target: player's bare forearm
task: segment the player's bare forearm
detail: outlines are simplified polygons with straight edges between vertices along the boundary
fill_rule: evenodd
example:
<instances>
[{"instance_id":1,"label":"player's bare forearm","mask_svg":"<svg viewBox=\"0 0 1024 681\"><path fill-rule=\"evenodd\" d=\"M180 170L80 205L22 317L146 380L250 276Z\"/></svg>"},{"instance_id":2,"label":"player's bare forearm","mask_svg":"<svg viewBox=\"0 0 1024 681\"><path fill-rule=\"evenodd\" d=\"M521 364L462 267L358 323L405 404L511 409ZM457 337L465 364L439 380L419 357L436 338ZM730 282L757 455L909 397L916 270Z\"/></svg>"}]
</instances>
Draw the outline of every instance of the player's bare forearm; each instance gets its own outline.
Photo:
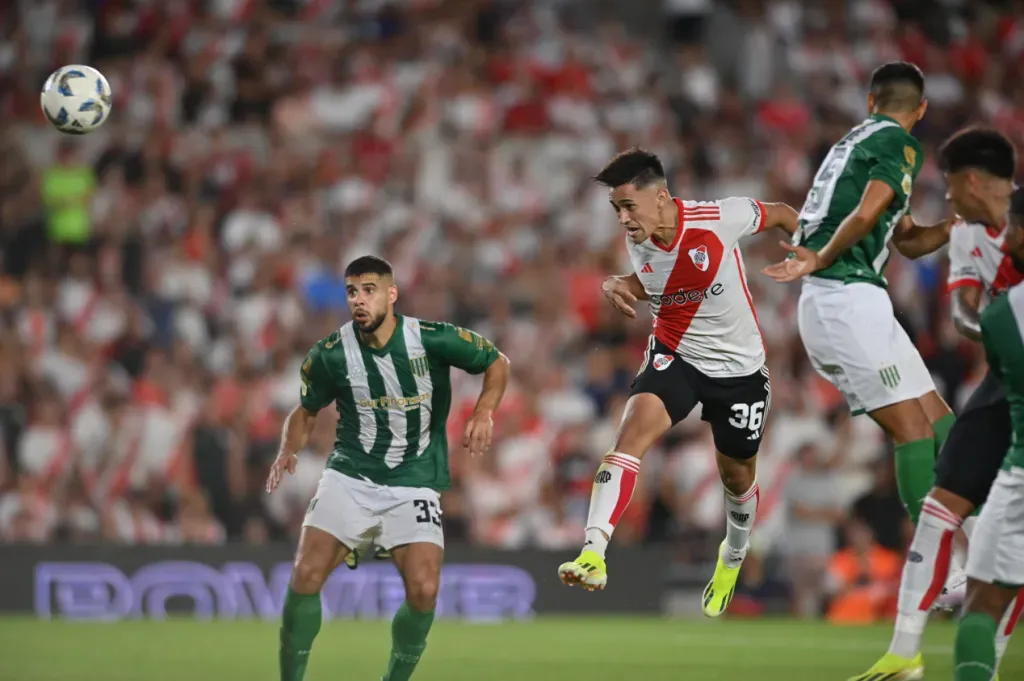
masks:
<instances>
[{"instance_id":1,"label":"player's bare forearm","mask_svg":"<svg viewBox=\"0 0 1024 681\"><path fill-rule=\"evenodd\" d=\"M278 455L290 456L295 455L305 447L315 424L316 414L310 412L300 405L294 408L286 419L282 431L282 436Z\"/></svg>"},{"instance_id":2,"label":"player's bare forearm","mask_svg":"<svg viewBox=\"0 0 1024 681\"><path fill-rule=\"evenodd\" d=\"M618 275L611 277L626 284L630 293L638 300L649 300L649 297L638 277L637 273L632 273L625 275Z\"/></svg>"},{"instance_id":3,"label":"player's bare forearm","mask_svg":"<svg viewBox=\"0 0 1024 681\"><path fill-rule=\"evenodd\" d=\"M962 286L953 290L951 298L951 314L955 328L964 336L975 341L981 341L982 337L980 322L980 311L981 288L972 286Z\"/></svg>"},{"instance_id":4,"label":"player's bare forearm","mask_svg":"<svg viewBox=\"0 0 1024 681\"><path fill-rule=\"evenodd\" d=\"M778 228L786 232L787 234L792 235L796 232L799 226L798 217L798 212L792 207L784 203L761 203L765 210L765 226L772 228Z\"/></svg>"},{"instance_id":5,"label":"player's bare forearm","mask_svg":"<svg viewBox=\"0 0 1024 681\"><path fill-rule=\"evenodd\" d=\"M901 254L910 259L915 259L936 251L943 246L948 243L953 222L952 220L945 220L932 226L925 226L917 224L909 217L904 217L898 230L893 236L893 244Z\"/></svg>"},{"instance_id":6,"label":"player's bare forearm","mask_svg":"<svg viewBox=\"0 0 1024 681\"><path fill-rule=\"evenodd\" d=\"M475 407L474 412L492 414L496 411L505 393L510 374L510 362L504 354L499 353L499 357L489 366L484 375L483 386Z\"/></svg>"},{"instance_id":7,"label":"player's bare forearm","mask_svg":"<svg viewBox=\"0 0 1024 681\"><path fill-rule=\"evenodd\" d=\"M878 180L873 180L868 182L861 200L855 210L843 220L829 241L818 253L821 269L830 266L843 253L870 233L883 213L895 196L893 189L886 183Z\"/></svg>"}]
</instances>

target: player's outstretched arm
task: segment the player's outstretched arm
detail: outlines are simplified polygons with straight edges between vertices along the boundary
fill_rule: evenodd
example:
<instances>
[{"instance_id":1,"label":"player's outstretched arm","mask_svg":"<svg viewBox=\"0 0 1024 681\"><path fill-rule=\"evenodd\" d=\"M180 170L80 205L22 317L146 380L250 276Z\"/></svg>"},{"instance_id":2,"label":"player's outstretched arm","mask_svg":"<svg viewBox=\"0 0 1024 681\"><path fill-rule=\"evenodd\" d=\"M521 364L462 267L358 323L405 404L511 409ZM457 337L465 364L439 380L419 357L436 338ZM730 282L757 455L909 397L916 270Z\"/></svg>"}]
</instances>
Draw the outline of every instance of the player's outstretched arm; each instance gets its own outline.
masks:
<instances>
[{"instance_id":1,"label":"player's outstretched arm","mask_svg":"<svg viewBox=\"0 0 1024 681\"><path fill-rule=\"evenodd\" d=\"M266 486L267 492L272 493L279 485L285 471L290 474L294 473L299 451L304 448L313 429L317 414L309 411L303 405L297 405L286 418L283 428L281 442L277 456L271 467Z\"/></svg>"},{"instance_id":2,"label":"player's outstretched arm","mask_svg":"<svg viewBox=\"0 0 1024 681\"><path fill-rule=\"evenodd\" d=\"M784 203L762 203L765 211L765 225L768 227L776 227L786 232L787 234L792 235L796 232L799 226L798 217L798 212L792 207Z\"/></svg>"},{"instance_id":3,"label":"player's outstretched arm","mask_svg":"<svg viewBox=\"0 0 1024 681\"><path fill-rule=\"evenodd\" d=\"M870 180L856 208L841 223L827 244L817 252L802 246L796 246L783 242L782 247L794 255L788 259L765 268L762 272L781 283L792 282L816 271L829 267L840 255L869 234L886 208L892 201L896 194L887 182L880 180Z\"/></svg>"},{"instance_id":4,"label":"player's outstretched arm","mask_svg":"<svg viewBox=\"0 0 1024 681\"><path fill-rule=\"evenodd\" d=\"M952 291L951 298L951 314L955 328L963 335L971 340L980 341L982 337L980 321L980 306L982 289L978 286L960 286Z\"/></svg>"},{"instance_id":5,"label":"player's outstretched arm","mask_svg":"<svg viewBox=\"0 0 1024 681\"><path fill-rule=\"evenodd\" d=\"M493 435L493 415L499 406L505 392L510 374L510 362L504 354L498 353L497 357L485 371L482 389L473 412L466 425L462 446L473 456L484 453L490 448Z\"/></svg>"},{"instance_id":6,"label":"player's outstretched arm","mask_svg":"<svg viewBox=\"0 0 1024 681\"><path fill-rule=\"evenodd\" d=\"M932 253L948 243L954 219L948 219L931 226L918 225L911 216L903 216L893 236L892 241L897 250L906 257L913 259Z\"/></svg>"}]
</instances>

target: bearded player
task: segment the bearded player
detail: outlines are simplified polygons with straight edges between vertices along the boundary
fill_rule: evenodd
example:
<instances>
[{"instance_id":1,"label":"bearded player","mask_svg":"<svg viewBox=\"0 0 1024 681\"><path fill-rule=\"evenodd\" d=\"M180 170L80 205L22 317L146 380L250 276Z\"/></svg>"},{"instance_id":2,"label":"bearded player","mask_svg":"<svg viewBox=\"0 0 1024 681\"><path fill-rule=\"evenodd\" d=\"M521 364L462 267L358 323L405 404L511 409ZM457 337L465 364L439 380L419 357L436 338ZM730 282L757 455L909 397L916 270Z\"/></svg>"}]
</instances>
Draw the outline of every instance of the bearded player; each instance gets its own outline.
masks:
<instances>
[{"instance_id":1,"label":"bearded player","mask_svg":"<svg viewBox=\"0 0 1024 681\"><path fill-rule=\"evenodd\" d=\"M895 442L896 474L900 496L914 524L918 523L924 500L933 486L935 458L955 418L936 391L930 373L903 327L896 321L883 272L890 254L890 243L906 257L916 258L941 248L949 239L951 220L927 228L916 223L908 212L913 183L923 162L920 144L909 132L926 112L923 74L915 65L897 61L878 68L872 75L867 103L870 115L833 146L817 173L800 214L800 227L793 240L790 259L766 268L765 273L783 283L803 278L798 308L799 334L814 368L841 391L854 414L867 413Z\"/></svg>"},{"instance_id":2,"label":"bearded player","mask_svg":"<svg viewBox=\"0 0 1024 681\"><path fill-rule=\"evenodd\" d=\"M893 679L917 679L925 673L920 647L929 610L951 570L949 585L966 580L952 548L955 534L962 524L969 538L968 517L985 502L1011 441L1010 411L1003 385L996 373L989 371L965 405L940 452L936 467L936 481L926 500L903 571L895 630L888 652L871 669L850 681L866 681L884 673ZM948 196L955 211L963 220L953 227L949 248L949 288L954 322L960 333L973 340L981 340L980 314L994 299L1023 278L1011 254L1012 239L1020 233L1003 229L1003 219L993 222L991 216L1004 216L1009 209L1012 219L1019 220L1024 207L1024 194L1014 192L1013 180L1017 163L1014 145L996 130L973 128L958 132L941 147L939 163L947 179ZM1020 610L1010 607L996 635L997 660L1001 658Z\"/></svg>"},{"instance_id":3,"label":"bearded player","mask_svg":"<svg viewBox=\"0 0 1024 681\"><path fill-rule=\"evenodd\" d=\"M335 444L305 518L284 607L280 638L280 681L301 681L322 620L320 592L330 573L354 551L367 548L372 543L391 553L403 580L407 597L392 621L392 650L384 681L408 681L423 652L434 617L444 547L439 492L450 485L446 429L451 400L450 373L452 366L472 374L484 374L482 391L464 432L463 446L473 455L485 453L492 439L492 416L503 396L509 376L509 361L488 341L473 332L445 323L427 322L394 313L399 292L389 263L368 255L352 262L344 272L352 320L310 349L302 366L300 404L287 417L278 456L267 480L267 492L273 492L285 472L294 472L297 454L305 445L319 411L333 402L340 413Z\"/></svg>"},{"instance_id":4,"label":"bearded player","mask_svg":"<svg viewBox=\"0 0 1024 681\"><path fill-rule=\"evenodd\" d=\"M577 559L559 566L558 573L564 583L602 590L607 582L605 552L615 527L630 501L644 454L662 436L701 402L703 420L710 424L716 448L716 457L725 491L727 529L714 576L703 593L703 612L711 618L722 614L730 602L747 547L757 508L756 457L770 406L771 393L764 348L746 279L738 242L743 237L777 225L791 234L797 227L797 214L791 207L740 197L711 202L685 202L670 195L661 161L653 154L635 149L618 154L594 179L610 189L610 201L624 230L634 274L606 279L603 289L610 302L625 315L635 317L633 301L648 300L654 317L654 329L612 449L605 457L595 477L583 551Z\"/></svg>"},{"instance_id":5,"label":"bearded player","mask_svg":"<svg viewBox=\"0 0 1024 681\"><path fill-rule=\"evenodd\" d=\"M1009 628L1020 613L1021 589L1024 584L1024 331L1024 285L1016 284L1009 291L992 302L983 312L980 321L982 340L990 370L1001 381L1009 408L1011 435L1010 444L986 500L971 540L967 565L968 582L964 613L958 627L954 656L954 681L987 681L994 678L1002 652L998 641L1009 618ZM1004 244L1006 252L1017 269L1024 271L1024 196L1019 191L1014 196L1010 222Z\"/></svg>"}]
</instances>

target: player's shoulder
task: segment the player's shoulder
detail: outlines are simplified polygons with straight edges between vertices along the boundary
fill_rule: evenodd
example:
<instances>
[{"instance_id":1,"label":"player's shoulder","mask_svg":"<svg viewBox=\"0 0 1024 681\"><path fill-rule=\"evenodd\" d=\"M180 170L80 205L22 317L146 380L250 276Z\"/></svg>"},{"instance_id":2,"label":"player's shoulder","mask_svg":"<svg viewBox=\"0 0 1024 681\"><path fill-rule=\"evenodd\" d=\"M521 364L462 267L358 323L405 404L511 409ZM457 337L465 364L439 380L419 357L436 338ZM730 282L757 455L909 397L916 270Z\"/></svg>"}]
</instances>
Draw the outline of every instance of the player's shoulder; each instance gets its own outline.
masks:
<instances>
[{"instance_id":1,"label":"player's shoulder","mask_svg":"<svg viewBox=\"0 0 1024 681\"><path fill-rule=\"evenodd\" d=\"M453 330L457 327L449 322L438 320L427 320L405 316L402 318L404 327L414 331L418 331L422 335L435 335L444 333Z\"/></svg>"},{"instance_id":2,"label":"player's shoulder","mask_svg":"<svg viewBox=\"0 0 1024 681\"><path fill-rule=\"evenodd\" d=\"M350 322L322 338L313 345L308 354L311 356L317 356L334 352L336 348L340 348L343 344L343 335L347 327L350 327L352 323Z\"/></svg>"},{"instance_id":3,"label":"player's shoulder","mask_svg":"<svg viewBox=\"0 0 1024 681\"><path fill-rule=\"evenodd\" d=\"M683 220L687 223L701 222L712 223L720 223L741 222L745 224L752 219L760 219L763 208L761 203L757 199L740 196L732 196L709 201L683 201Z\"/></svg>"}]
</instances>

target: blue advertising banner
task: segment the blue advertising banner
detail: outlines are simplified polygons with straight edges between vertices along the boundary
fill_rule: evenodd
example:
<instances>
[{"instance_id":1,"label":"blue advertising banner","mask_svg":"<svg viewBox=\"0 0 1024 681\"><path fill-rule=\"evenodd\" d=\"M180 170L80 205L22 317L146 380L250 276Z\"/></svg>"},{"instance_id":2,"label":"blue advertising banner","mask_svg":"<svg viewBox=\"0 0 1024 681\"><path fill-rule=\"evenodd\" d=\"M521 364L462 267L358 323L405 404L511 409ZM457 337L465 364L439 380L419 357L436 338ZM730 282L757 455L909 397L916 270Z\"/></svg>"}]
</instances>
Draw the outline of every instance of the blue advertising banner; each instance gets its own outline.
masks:
<instances>
[{"instance_id":1,"label":"blue advertising banner","mask_svg":"<svg viewBox=\"0 0 1024 681\"><path fill-rule=\"evenodd\" d=\"M182 615L205 619L253 618L271 620L279 618L291 570L290 546L241 546L214 547L0 546L0 612L32 613L41 618L106 621ZM472 620L523 619L538 613L658 612L662 605L668 556L665 551L625 550L615 554L616 570L622 576L616 587L595 594L565 587L558 581L554 570L565 555L533 551L506 552L456 547L448 548L439 595L438 617ZM340 567L330 577L322 593L325 618L390 618L404 599L402 580L391 562L365 561L355 571Z\"/></svg>"}]
</instances>

